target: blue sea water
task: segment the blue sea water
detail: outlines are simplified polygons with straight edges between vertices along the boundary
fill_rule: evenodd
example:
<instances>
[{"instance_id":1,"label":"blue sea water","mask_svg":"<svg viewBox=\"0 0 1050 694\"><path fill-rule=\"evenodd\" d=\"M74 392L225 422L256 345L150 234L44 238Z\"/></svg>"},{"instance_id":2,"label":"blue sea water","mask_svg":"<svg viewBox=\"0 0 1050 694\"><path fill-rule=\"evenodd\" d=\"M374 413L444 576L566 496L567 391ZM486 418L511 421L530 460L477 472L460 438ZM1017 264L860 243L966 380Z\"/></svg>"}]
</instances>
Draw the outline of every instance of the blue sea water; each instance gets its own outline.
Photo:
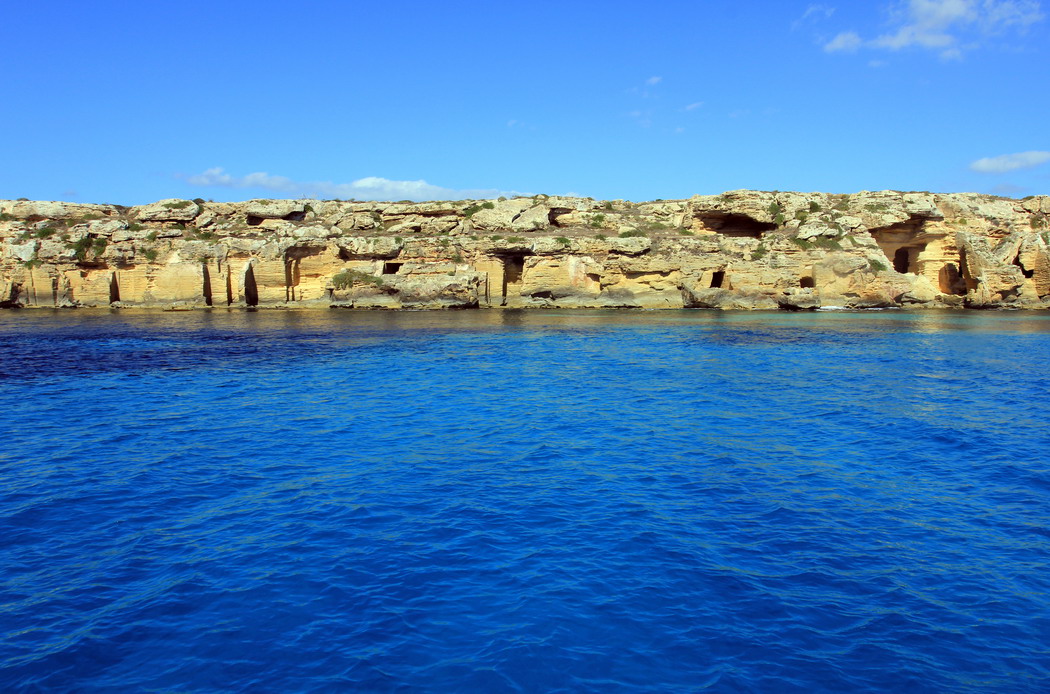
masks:
<instances>
[{"instance_id":1,"label":"blue sea water","mask_svg":"<svg viewBox=\"0 0 1050 694\"><path fill-rule=\"evenodd\" d=\"M786 692L1050 692L1050 315L1043 313L882 312L797 313L481 311L448 313L248 312L144 313L0 311L0 397L5 409L0 449L0 690L7 692L245 691L598 692L635 691Z\"/></svg>"}]
</instances>

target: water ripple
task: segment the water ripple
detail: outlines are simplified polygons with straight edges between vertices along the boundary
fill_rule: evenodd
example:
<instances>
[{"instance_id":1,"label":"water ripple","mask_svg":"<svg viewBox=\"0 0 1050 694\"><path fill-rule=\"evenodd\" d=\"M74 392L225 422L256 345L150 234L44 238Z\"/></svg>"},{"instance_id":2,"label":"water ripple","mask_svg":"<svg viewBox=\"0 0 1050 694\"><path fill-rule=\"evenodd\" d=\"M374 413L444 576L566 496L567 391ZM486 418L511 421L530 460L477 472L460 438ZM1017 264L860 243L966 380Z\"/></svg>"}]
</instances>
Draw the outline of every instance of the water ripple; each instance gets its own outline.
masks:
<instances>
[{"instance_id":1,"label":"water ripple","mask_svg":"<svg viewBox=\"0 0 1050 694\"><path fill-rule=\"evenodd\" d=\"M0 312L0 391L11 410L0 456L0 684L3 691L250 690L279 691L420 691L1037 692L1050 690L1050 407L1050 318L1041 313L722 314L706 312L215 313Z\"/></svg>"}]
</instances>

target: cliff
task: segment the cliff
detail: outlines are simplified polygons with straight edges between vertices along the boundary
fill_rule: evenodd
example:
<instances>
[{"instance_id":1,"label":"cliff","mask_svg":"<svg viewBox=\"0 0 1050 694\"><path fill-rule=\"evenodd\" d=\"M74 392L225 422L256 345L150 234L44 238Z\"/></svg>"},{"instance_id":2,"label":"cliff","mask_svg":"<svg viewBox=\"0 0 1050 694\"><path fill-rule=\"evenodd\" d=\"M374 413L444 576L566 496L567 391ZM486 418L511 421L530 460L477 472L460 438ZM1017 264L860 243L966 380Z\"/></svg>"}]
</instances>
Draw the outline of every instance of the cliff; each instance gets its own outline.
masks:
<instances>
[{"instance_id":1,"label":"cliff","mask_svg":"<svg viewBox=\"0 0 1050 694\"><path fill-rule=\"evenodd\" d=\"M171 199L139 207L32 201L0 201L0 307L269 307L328 306L362 308L581 307L784 309L896 307L1050 308L1050 195L1017 200L974 194L865 192L849 195L732 191L721 195L639 203L545 196L494 201L400 203L300 200L259 200L225 203Z\"/></svg>"}]
</instances>

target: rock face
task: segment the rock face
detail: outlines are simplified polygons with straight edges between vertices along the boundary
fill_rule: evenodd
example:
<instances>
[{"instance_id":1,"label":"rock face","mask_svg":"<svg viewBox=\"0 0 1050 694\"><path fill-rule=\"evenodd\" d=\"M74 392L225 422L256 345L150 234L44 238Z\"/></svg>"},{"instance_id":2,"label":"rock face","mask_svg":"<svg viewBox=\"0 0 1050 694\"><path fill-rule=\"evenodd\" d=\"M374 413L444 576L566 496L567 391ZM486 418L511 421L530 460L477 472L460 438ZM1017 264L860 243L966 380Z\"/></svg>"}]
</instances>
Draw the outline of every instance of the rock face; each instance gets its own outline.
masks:
<instances>
[{"instance_id":1,"label":"rock face","mask_svg":"<svg viewBox=\"0 0 1050 694\"><path fill-rule=\"evenodd\" d=\"M223 203L171 199L133 208L40 201L0 201L0 307L291 307L298 306L372 308L596 307L770 309L909 307L1050 308L1050 196L1016 200L976 194L936 194L887 191L837 195L732 190L721 195L641 203L541 196L495 201L395 203L301 200L259 200Z\"/></svg>"}]
</instances>

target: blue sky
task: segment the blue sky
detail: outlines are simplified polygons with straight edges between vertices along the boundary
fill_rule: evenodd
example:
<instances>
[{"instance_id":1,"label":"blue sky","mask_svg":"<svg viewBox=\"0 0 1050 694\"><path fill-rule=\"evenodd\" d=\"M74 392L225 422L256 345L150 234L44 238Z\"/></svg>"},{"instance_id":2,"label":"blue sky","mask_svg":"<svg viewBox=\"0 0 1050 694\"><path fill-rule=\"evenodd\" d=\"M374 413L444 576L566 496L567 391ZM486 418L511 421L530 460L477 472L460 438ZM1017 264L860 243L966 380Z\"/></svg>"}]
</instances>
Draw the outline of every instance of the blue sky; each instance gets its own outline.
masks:
<instances>
[{"instance_id":1,"label":"blue sky","mask_svg":"<svg viewBox=\"0 0 1050 694\"><path fill-rule=\"evenodd\" d=\"M296 2L63 2L8 0L0 30L1 124L5 135L0 197L138 204L170 196L241 200L257 197L420 199L545 193L639 200L680 198L740 188L838 192L885 189L986 192L1012 196L1050 193L1050 8L1030 0L906 0L902 2L528 2Z\"/></svg>"}]
</instances>

